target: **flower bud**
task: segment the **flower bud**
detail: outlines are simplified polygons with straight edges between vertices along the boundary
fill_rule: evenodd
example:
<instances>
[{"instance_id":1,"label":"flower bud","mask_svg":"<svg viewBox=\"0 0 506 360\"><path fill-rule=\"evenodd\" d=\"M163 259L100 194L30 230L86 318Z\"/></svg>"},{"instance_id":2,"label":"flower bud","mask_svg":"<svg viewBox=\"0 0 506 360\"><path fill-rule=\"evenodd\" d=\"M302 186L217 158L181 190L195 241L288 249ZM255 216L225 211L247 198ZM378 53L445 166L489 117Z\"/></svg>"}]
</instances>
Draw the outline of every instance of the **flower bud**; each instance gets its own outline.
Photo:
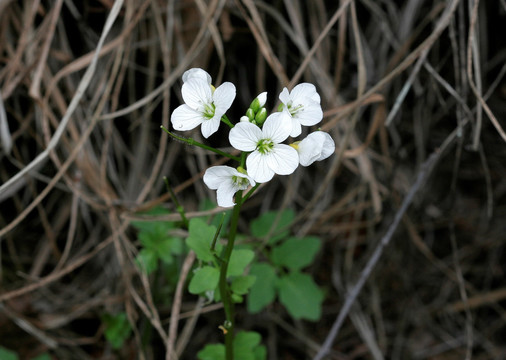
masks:
<instances>
[{"instance_id":1,"label":"flower bud","mask_svg":"<svg viewBox=\"0 0 506 360\"><path fill-rule=\"evenodd\" d=\"M256 114L255 119L256 123L260 126L264 123L267 117L267 111L265 108L261 108L259 112Z\"/></svg>"},{"instance_id":2,"label":"flower bud","mask_svg":"<svg viewBox=\"0 0 506 360\"><path fill-rule=\"evenodd\" d=\"M251 120L249 121L253 121L255 117L255 112L250 108L248 108L247 112L246 110L246 116Z\"/></svg>"},{"instance_id":3,"label":"flower bud","mask_svg":"<svg viewBox=\"0 0 506 360\"><path fill-rule=\"evenodd\" d=\"M250 122L250 119L246 116L241 116L240 118L240 122Z\"/></svg>"},{"instance_id":4,"label":"flower bud","mask_svg":"<svg viewBox=\"0 0 506 360\"><path fill-rule=\"evenodd\" d=\"M253 110L254 113L256 113L265 105L267 98L267 92L262 92L264 93L259 94L251 103L249 108Z\"/></svg>"}]
</instances>

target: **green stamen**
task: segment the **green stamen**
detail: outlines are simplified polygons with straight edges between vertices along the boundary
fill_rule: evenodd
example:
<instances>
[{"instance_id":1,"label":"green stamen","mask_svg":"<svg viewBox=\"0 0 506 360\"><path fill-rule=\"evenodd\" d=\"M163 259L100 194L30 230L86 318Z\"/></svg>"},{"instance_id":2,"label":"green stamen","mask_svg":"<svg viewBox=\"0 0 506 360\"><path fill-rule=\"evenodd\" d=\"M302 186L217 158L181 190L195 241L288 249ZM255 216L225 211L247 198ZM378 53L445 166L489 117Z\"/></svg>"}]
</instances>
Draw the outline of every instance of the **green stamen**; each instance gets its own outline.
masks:
<instances>
[{"instance_id":1,"label":"green stamen","mask_svg":"<svg viewBox=\"0 0 506 360\"><path fill-rule=\"evenodd\" d=\"M212 104L205 104L204 107L203 116L209 119L213 118L215 113L215 107L214 103L210 103Z\"/></svg>"},{"instance_id":2,"label":"green stamen","mask_svg":"<svg viewBox=\"0 0 506 360\"><path fill-rule=\"evenodd\" d=\"M271 139L261 139L257 144L257 149L261 154L265 154L272 151L274 144Z\"/></svg>"}]
</instances>

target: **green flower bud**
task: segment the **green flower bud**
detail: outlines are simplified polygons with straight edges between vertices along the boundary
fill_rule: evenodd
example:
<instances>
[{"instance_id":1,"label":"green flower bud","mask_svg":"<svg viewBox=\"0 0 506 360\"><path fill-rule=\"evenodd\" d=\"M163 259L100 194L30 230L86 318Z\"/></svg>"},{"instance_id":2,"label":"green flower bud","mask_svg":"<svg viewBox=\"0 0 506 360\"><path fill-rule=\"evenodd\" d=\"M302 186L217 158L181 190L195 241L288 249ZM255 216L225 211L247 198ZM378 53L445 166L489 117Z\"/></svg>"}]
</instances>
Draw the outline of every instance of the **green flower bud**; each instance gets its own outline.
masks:
<instances>
[{"instance_id":1,"label":"green flower bud","mask_svg":"<svg viewBox=\"0 0 506 360\"><path fill-rule=\"evenodd\" d=\"M265 108L261 108L259 112L256 114L255 119L255 120L260 127L265 121L267 117L267 111Z\"/></svg>"},{"instance_id":2,"label":"green flower bud","mask_svg":"<svg viewBox=\"0 0 506 360\"><path fill-rule=\"evenodd\" d=\"M251 103L249 107L254 113L257 113L260 108L261 107L260 102L258 98L255 98Z\"/></svg>"},{"instance_id":3,"label":"green flower bud","mask_svg":"<svg viewBox=\"0 0 506 360\"><path fill-rule=\"evenodd\" d=\"M250 108L248 108L247 112L246 110L246 116L251 120L249 121L253 121L255 117L255 112Z\"/></svg>"},{"instance_id":4,"label":"green flower bud","mask_svg":"<svg viewBox=\"0 0 506 360\"><path fill-rule=\"evenodd\" d=\"M254 113L256 113L265 105L267 98L267 92L264 92L260 94L251 102L249 109L250 107L252 109Z\"/></svg>"}]
</instances>

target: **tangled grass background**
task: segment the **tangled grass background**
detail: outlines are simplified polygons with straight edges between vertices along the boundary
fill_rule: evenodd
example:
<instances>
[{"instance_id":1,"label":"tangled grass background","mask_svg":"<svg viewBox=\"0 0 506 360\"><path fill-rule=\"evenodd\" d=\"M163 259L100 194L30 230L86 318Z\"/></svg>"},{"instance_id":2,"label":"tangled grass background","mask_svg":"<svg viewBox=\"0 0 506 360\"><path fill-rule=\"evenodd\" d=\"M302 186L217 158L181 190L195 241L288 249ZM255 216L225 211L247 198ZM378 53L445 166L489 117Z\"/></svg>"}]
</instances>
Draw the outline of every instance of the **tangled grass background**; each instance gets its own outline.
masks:
<instances>
[{"instance_id":1,"label":"tangled grass background","mask_svg":"<svg viewBox=\"0 0 506 360\"><path fill-rule=\"evenodd\" d=\"M204 169L222 160L211 154L170 140L159 125L169 126L170 112L180 104L180 77L187 68L200 67L212 74L214 83L233 81L239 93L228 115L238 120L256 94L268 90L268 106L274 109L280 89L306 81L316 84L325 113L321 127L332 135L338 149L330 159L287 177L277 177L248 202L240 230L248 233L248 220L268 210L295 209L298 216L291 230L296 235L316 234L324 240L324 248L310 270L326 294L322 318L316 323L292 320L280 307L273 306L255 317L240 309L241 326L261 331L270 359L309 359L325 349L328 359L506 359L506 287L505 278L506 205L506 81L505 1L456 0L360 1L147 0L137 1L0 1L0 203L0 344L27 359L48 351L55 359L162 359L168 346L174 346L180 359L191 359L207 343L221 340L216 325L223 318L218 304L205 304L185 292L171 291L162 299L152 297L155 288L169 288L170 279L152 279L138 272L133 260L139 245L130 223L139 212L161 204L175 212L167 218L177 220L178 215L162 180L166 175L189 216L200 216L199 203L214 196L201 181ZM114 353L103 337L102 313L125 310L135 332L120 351ZM214 147L230 147L220 132L208 140ZM176 333L167 330L174 319L180 320ZM338 331L331 331L340 315L343 319ZM365 271L374 254L378 256L369 272ZM203 142L197 129L190 136ZM182 270L192 265L181 258ZM408 211L399 212L405 199Z\"/></svg>"}]
</instances>

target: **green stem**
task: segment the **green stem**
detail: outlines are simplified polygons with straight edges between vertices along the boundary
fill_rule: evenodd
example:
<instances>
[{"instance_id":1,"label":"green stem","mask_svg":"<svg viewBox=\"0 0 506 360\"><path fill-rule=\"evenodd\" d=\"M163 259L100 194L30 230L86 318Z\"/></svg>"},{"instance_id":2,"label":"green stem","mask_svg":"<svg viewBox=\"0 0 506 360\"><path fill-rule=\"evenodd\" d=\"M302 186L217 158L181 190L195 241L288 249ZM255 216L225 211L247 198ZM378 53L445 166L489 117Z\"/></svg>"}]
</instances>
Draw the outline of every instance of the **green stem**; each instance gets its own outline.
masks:
<instances>
[{"instance_id":1,"label":"green stem","mask_svg":"<svg viewBox=\"0 0 506 360\"><path fill-rule=\"evenodd\" d=\"M167 177L164 176L163 178L167 189L173 201L176 206L176 208L180 215L183 222L185 228L188 229L189 227L189 223L187 218L186 217L184 207L180 205L180 204L169 182Z\"/></svg>"},{"instance_id":2,"label":"green stem","mask_svg":"<svg viewBox=\"0 0 506 360\"><path fill-rule=\"evenodd\" d=\"M204 149L208 150L223 156L234 160L240 162L240 158L236 156L227 153L220 150L201 143L191 138L187 138L179 136L171 132L163 126L161 126L162 131L163 130L172 137L177 140L184 142L189 145L192 146L197 146Z\"/></svg>"},{"instance_id":3,"label":"green stem","mask_svg":"<svg viewBox=\"0 0 506 360\"><path fill-rule=\"evenodd\" d=\"M233 210L229 231L228 240L220 269L219 287L226 317L225 327L226 331L225 336L226 360L234 360L233 351L234 332L235 320L235 313L230 290L227 281L227 271L237 232L237 228L242 201L242 191L238 191L236 194L236 204Z\"/></svg>"},{"instance_id":4,"label":"green stem","mask_svg":"<svg viewBox=\"0 0 506 360\"><path fill-rule=\"evenodd\" d=\"M231 128L235 127L234 126L230 121L226 115L223 115L221 119L221 121L228 125Z\"/></svg>"},{"instance_id":5,"label":"green stem","mask_svg":"<svg viewBox=\"0 0 506 360\"><path fill-rule=\"evenodd\" d=\"M244 203L253 193L259 186L260 184L257 183L257 184L250 189L242 199L242 203Z\"/></svg>"}]
</instances>

